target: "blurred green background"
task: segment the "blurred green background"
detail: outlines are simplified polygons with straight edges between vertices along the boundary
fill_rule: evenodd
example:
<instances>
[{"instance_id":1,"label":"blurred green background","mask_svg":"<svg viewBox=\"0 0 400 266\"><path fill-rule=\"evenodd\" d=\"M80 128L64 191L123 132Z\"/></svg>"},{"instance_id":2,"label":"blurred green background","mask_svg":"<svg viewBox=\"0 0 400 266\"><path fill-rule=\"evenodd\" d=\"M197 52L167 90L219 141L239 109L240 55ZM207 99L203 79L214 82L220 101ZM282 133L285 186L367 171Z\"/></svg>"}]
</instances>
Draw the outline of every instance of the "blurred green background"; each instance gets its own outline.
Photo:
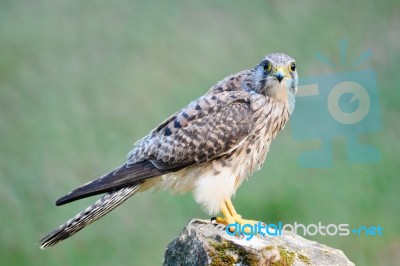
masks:
<instances>
[{"instance_id":1,"label":"blurred green background","mask_svg":"<svg viewBox=\"0 0 400 266\"><path fill-rule=\"evenodd\" d=\"M346 139L334 139L334 167L323 169L304 169L297 164L300 153L316 143L294 141L289 124L274 142L264 168L240 188L234 200L237 209L246 217L270 222L333 223L347 223L353 226L379 225L384 228L384 236L313 237L309 238L343 250L351 260L360 265L400 265L399 162L397 158L400 148L399 135L400 85L398 78L400 55L400 5L398 1L269 1L101 1L55 0L21 1L1 0L0 5L0 256L0 265L161 265L165 247L180 231L191 217L209 218L189 195L170 196L168 192L147 193L139 194L116 210L70 239L51 249L40 250L37 243L41 237L91 203L93 197L57 209L52 202L72 189L110 170L124 162L131 145L168 116L202 94L217 81L232 73L252 67L269 52L284 51L296 59L300 76L315 76L334 72L315 58L316 53L320 51L337 63L340 59L338 42L343 38L349 42L348 54L350 62L370 48L374 55L358 68L371 68L376 70L383 128L380 132L365 135L364 140L380 150L382 158L379 164L350 164L346 157Z\"/></svg>"}]
</instances>

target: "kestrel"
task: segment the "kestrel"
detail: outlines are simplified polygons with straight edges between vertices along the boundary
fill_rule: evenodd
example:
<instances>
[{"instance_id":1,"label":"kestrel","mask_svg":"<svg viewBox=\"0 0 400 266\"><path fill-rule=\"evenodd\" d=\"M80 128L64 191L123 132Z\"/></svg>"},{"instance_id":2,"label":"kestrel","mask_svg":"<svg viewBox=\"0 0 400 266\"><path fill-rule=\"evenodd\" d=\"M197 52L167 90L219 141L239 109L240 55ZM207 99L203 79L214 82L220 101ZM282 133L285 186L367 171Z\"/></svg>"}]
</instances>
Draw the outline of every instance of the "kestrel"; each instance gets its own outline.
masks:
<instances>
[{"instance_id":1,"label":"kestrel","mask_svg":"<svg viewBox=\"0 0 400 266\"><path fill-rule=\"evenodd\" d=\"M79 187L56 201L57 206L98 194L106 193L92 205L59 227L40 241L41 248L52 246L69 237L114 209L138 192L150 189L169 189L175 192L186 192L193 191L195 201L203 206L211 216L220 212L224 215L216 221L225 224L236 223L257 223L254 221L242 219L234 209L231 199L239 186L263 165L272 140L285 125L294 109L295 103L295 95L298 85L298 76L294 59L283 53L274 53L268 55L253 68L227 77L210 88L208 92L163 122L146 136L137 142L128 155L127 162L109 173Z\"/></svg>"}]
</instances>

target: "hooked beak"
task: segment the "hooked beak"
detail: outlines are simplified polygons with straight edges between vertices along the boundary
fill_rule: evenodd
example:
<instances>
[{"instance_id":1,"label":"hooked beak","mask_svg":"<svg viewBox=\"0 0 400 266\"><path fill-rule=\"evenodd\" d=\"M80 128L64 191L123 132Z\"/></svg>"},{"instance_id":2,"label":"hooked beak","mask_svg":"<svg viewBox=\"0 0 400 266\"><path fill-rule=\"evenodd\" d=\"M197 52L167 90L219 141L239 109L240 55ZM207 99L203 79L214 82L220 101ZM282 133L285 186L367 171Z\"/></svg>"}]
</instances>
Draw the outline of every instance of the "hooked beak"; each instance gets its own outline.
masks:
<instances>
[{"instance_id":1,"label":"hooked beak","mask_svg":"<svg viewBox=\"0 0 400 266\"><path fill-rule=\"evenodd\" d=\"M287 73L287 71L282 67L279 67L275 68L275 70L273 74L272 72L272 76L275 76L278 80L280 84L281 82L284 78L288 76Z\"/></svg>"}]
</instances>

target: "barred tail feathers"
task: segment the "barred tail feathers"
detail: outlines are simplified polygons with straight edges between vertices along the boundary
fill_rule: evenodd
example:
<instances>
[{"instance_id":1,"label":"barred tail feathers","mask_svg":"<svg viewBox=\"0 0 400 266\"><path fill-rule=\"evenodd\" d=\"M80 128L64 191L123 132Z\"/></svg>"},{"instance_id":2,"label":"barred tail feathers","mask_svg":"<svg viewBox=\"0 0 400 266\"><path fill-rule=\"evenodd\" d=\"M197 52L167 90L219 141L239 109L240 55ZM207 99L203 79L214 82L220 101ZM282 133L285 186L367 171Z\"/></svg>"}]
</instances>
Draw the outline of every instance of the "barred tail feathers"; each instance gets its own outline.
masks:
<instances>
[{"instance_id":1,"label":"barred tail feathers","mask_svg":"<svg viewBox=\"0 0 400 266\"><path fill-rule=\"evenodd\" d=\"M87 208L83 211L79 213L68 221L60 226L41 240L40 241L40 248L42 249L53 246L69 237L73 235L88 225L92 223L108 213L123 203L129 198L134 195L137 191L141 184L136 185L128 186L115 191L107 193L93 204Z\"/></svg>"}]
</instances>

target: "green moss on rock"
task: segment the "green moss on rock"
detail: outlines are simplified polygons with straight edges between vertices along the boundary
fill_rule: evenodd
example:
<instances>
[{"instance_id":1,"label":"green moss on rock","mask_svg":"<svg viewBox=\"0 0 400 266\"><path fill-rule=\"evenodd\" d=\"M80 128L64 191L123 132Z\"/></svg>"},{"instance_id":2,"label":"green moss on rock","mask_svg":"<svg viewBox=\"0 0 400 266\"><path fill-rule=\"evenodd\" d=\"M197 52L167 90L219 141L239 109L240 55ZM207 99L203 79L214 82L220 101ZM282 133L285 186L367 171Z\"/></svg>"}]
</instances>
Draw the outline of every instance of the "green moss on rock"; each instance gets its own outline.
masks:
<instances>
[{"instance_id":1,"label":"green moss on rock","mask_svg":"<svg viewBox=\"0 0 400 266\"><path fill-rule=\"evenodd\" d=\"M311 261L307 256L300 254L298 256L299 259L308 265L311 265Z\"/></svg>"},{"instance_id":2,"label":"green moss on rock","mask_svg":"<svg viewBox=\"0 0 400 266\"><path fill-rule=\"evenodd\" d=\"M210 265L215 266L220 266L231 265L235 263L241 263L245 265L254 266L258 265L258 257L249 251L242 247L234 244L234 243L223 240L220 242L212 242L211 245L214 249L214 251L210 253L212 257L212 261Z\"/></svg>"},{"instance_id":3,"label":"green moss on rock","mask_svg":"<svg viewBox=\"0 0 400 266\"><path fill-rule=\"evenodd\" d=\"M280 259L278 261L272 262L271 266L289 266L293 265L296 256L294 252L291 252L282 247L283 246L278 246L278 250L280 255Z\"/></svg>"}]
</instances>

